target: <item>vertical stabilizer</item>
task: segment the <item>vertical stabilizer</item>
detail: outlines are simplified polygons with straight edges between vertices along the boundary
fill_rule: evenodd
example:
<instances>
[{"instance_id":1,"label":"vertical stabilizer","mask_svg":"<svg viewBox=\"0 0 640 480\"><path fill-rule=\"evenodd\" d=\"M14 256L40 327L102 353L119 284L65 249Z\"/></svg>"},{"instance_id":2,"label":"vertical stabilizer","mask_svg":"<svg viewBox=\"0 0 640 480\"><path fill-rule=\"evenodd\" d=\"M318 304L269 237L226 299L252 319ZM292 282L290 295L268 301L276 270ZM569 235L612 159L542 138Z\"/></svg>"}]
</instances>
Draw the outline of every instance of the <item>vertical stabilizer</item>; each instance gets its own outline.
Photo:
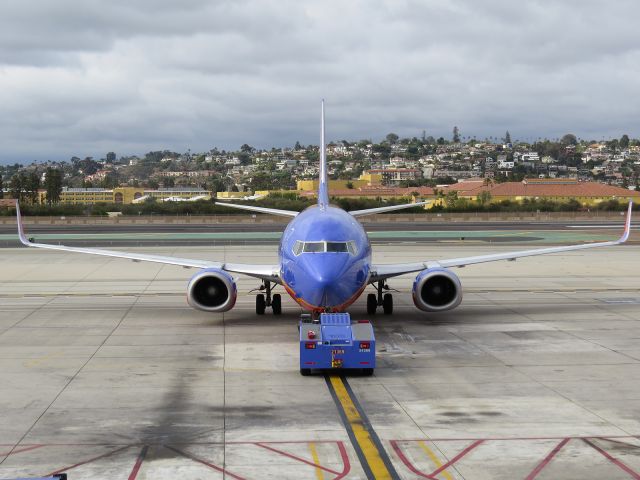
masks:
<instances>
[{"instance_id":1,"label":"vertical stabilizer","mask_svg":"<svg viewBox=\"0 0 640 480\"><path fill-rule=\"evenodd\" d=\"M329 205L328 185L327 174L326 144L325 141L325 125L324 104L324 100L322 100L321 107L321 125L320 154L319 184L318 197L318 205L321 207L325 207Z\"/></svg>"}]
</instances>

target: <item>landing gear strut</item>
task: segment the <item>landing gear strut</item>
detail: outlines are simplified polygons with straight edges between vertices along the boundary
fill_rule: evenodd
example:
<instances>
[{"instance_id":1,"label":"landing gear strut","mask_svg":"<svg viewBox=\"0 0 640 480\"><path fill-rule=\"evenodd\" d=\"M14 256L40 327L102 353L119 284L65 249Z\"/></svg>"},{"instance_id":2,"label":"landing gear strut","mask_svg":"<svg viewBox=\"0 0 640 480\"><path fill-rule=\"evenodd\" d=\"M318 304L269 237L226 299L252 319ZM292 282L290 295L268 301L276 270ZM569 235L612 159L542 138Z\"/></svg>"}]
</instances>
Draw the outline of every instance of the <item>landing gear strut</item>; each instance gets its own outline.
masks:
<instances>
[{"instance_id":1,"label":"landing gear strut","mask_svg":"<svg viewBox=\"0 0 640 480\"><path fill-rule=\"evenodd\" d=\"M272 287L272 283L264 279L262 284L259 288L260 291L265 291L265 294L260 294L256 295L256 314L260 315L264 315L267 307L271 307L272 311L274 315L279 315L282 313L281 300L281 294L271 294Z\"/></svg>"},{"instance_id":2,"label":"landing gear strut","mask_svg":"<svg viewBox=\"0 0 640 480\"><path fill-rule=\"evenodd\" d=\"M384 314L389 315L393 313L393 297L391 293L383 293L383 291L390 289L385 280L382 280L373 285L378 294L371 293L367 295L367 314L372 315L376 313L377 307L382 306Z\"/></svg>"}]
</instances>

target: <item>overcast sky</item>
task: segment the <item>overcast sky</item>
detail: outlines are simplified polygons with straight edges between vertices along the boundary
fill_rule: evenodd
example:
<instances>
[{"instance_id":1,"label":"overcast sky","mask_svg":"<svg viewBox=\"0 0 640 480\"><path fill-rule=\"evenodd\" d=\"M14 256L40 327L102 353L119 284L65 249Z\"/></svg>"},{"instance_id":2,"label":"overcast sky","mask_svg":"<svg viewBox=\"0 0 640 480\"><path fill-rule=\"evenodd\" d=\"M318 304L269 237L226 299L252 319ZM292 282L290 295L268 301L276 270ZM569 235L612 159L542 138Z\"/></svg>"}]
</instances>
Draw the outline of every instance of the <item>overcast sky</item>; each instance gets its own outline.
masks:
<instances>
[{"instance_id":1,"label":"overcast sky","mask_svg":"<svg viewBox=\"0 0 640 480\"><path fill-rule=\"evenodd\" d=\"M502 136L508 128L513 139L558 137L569 131L583 138L640 136L640 28L640 3L635 0L554 0L532 1L494 0L335 0L219 1L189 0L1 0L0 5L0 162L69 159L72 155L103 157L108 150L121 156L161 149L203 151L213 147L236 149L244 142L257 147L318 143L320 99L325 97L328 139L381 139L391 131L403 136L450 136L455 124L464 136Z\"/></svg>"}]
</instances>

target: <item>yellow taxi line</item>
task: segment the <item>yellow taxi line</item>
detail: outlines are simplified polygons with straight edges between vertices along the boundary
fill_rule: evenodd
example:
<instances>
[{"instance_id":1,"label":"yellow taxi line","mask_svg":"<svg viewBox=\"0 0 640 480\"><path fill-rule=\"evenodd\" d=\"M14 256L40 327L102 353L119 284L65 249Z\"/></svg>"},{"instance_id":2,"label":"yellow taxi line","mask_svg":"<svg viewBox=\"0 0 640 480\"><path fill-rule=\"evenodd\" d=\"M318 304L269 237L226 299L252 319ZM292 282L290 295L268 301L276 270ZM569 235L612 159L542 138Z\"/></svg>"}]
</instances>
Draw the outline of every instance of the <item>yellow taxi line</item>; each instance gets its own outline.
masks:
<instances>
[{"instance_id":1,"label":"yellow taxi line","mask_svg":"<svg viewBox=\"0 0 640 480\"><path fill-rule=\"evenodd\" d=\"M309 445L309 449L311 453L313 460L313 461L316 465L320 465L319 457L318 454L316 446L314 442L310 442ZM315 467L315 471L317 480L324 480L324 477L322 469Z\"/></svg>"},{"instance_id":2,"label":"yellow taxi line","mask_svg":"<svg viewBox=\"0 0 640 480\"><path fill-rule=\"evenodd\" d=\"M348 392L342 378L337 376L330 376L329 378L337 398L358 445L365 458L368 465L375 479L392 479L393 477L389 471L382 458L380 451L372 438L369 431L365 428L363 420Z\"/></svg>"},{"instance_id":3,"label":"yellow taxi line","mask_svg":"<svg viewBox=\"0 0 640 480\"><path fill-rule=\"evenodd\" d=\"M437 470L442 466L442 463L435 453L427 446L425 442L421 441L419 443L420 446L434 464ZM447 480L454 480L448 471L445 468L440 474Z\"/></svg>"}]
</instances>

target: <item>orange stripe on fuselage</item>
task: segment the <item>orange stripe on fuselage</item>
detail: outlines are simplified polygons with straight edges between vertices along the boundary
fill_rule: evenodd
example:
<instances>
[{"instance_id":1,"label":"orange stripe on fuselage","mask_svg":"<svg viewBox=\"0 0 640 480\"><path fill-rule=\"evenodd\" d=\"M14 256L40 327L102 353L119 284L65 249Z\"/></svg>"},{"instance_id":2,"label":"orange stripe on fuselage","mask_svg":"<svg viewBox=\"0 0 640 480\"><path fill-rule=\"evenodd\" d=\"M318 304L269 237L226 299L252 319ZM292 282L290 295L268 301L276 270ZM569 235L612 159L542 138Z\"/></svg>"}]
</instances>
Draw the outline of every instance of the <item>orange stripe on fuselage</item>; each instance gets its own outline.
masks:
<instances>
[{"instance_id":1,"label":"orange stripe on fuselage","mask_svg":"<svg viewBox=\"0 0 640 480\"><path fill-rule=\"evenodd\" d=\"M326 307L316 306L310 304L300 297L296 296L294 290L288 286L289 285L282 279L282 284L289 295L300 305L305 309L312 311L322 312L326 311ZM351 297L347 301L340 305L328 307L331 311L336 312L343 311L354 302L357 300L367 286L367 282L364 282L363 286Z\"/></svg>"}]
</instances>

